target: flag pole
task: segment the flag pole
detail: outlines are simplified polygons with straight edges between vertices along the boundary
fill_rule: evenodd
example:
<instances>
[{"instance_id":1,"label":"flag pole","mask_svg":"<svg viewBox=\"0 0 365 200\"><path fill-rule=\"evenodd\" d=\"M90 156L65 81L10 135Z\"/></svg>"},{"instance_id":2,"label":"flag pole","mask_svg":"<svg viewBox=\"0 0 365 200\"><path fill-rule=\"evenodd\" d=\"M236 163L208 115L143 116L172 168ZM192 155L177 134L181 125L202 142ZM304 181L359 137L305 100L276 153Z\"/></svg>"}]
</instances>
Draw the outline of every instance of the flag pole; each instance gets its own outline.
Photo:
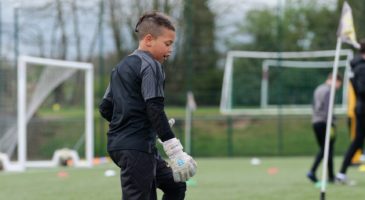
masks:
<instances>
[{"instance_id":1,"label":"flag pole","mask_svg":"<svg viewBox=\"0 0 365 200\"><path fill-rule=\"evenodd\" d=\"M322 176L321 185L320 200L325 200L325 196L327 180L327 169L329 153L329 148L330 138L331 132L330 134L332 122L333 109L335 94L335 86L337 78L339 57L341 48L341 46L342 42L340 37L338 37L337 40L335 56L333 68L332 73L331 88L330 93L329 106L327 119L326 130L325 146L324 153L323 165Z\"/></svg>"}]
</instances>

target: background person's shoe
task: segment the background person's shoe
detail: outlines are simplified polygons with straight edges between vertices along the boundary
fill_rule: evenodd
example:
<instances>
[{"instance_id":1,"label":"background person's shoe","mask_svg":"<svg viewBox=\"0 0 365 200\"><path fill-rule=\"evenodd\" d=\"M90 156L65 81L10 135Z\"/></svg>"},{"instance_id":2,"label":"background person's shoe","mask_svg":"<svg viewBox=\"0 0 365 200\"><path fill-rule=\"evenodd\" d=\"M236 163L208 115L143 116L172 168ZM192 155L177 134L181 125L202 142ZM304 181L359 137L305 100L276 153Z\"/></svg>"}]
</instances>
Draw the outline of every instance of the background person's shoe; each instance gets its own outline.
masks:
<instances>
[{"instance_id":1,"label":"background person's shoe","mask_svg":"<svg viewBox=\"0 0 365 200\"><path fill-rule=\"evenodd\" d=\"M318 180L315 175L314 173L310 172L308 172L306 176L307 176L307 177L311 182L316 183L318 182Z\"/></svg>"},{"instance_id":2,"label":"background person's shoe","mask_svg":"<svg viewBox=\"0 0 365 200\"><path fill-rule=\"evenodd\" d=\"M356 181L350 180L349 181L346 175L342 176L337 175L335 179L335 183L341 185L355 186L357 184Z\"/></svg>"}]
</instances>

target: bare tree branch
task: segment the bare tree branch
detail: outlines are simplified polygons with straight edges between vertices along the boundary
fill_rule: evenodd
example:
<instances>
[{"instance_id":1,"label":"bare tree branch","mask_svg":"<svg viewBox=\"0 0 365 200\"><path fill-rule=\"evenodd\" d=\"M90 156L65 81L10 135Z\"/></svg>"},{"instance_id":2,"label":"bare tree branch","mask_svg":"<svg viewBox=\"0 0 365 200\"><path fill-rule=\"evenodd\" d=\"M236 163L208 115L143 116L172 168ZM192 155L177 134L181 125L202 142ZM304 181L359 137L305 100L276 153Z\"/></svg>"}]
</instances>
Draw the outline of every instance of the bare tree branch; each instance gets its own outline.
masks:
<instances>
[{"instance_id":1,"label":"bare tree branch","mask_svg":"<svg viewBox=\"0 0 365 200\"><path fill-rule=\"evenodd\" d=\"M109 1L110 19L110 23L114 39L114 43L119 57L122 57L121 33L121 29L120 22L117 17L116 12L120 11L116 9L120 8L116 5L118 4L116 0L111 0Z\"/></svg>"},{"instance_id":2,"label":"bare tree branch","mask_svg":"<svg viewBox=\"0 0 365 200\"><path fill-rule=\"evenodd\" d=\"M82 61L81 43L81 40L79 28L79 19L78 15L77 0L73 0L71 3L73 19L74 37L75 37L76 45L76 58L78 61Z\"/></svg>"}]
</instances>

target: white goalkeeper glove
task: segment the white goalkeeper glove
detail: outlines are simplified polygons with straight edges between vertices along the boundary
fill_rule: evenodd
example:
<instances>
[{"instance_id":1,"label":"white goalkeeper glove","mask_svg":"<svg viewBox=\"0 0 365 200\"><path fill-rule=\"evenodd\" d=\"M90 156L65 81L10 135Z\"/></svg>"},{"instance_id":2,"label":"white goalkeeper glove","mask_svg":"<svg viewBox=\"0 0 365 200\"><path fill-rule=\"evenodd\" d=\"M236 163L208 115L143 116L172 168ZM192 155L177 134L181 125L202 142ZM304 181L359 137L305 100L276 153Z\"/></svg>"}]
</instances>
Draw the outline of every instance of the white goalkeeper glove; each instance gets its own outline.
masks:
<instances>
[{"instance_id":1,"label":"white goalkeeper glove","mask_svg":"<svg viewBox=\"0 0 365 200\"><path fill-rule=\"evenodd\" d=\"M163 143L163 148L170 160L170 167L172 168L174 180L176 182L183 182L187 181L190 177L194 176L196 172L197 165L193 158L184 152L183 153L183 148L179 140L175 138L173 138L164 142Z\"/></svg>"},{"instance_id":2,"label":"white goalkeeper glove","mask_svg":"<svg viewBox=\"0 0 365 200\"><path fill-rule=\"evenodd\" d=\"M175 119L174 118L170 118L168 121L170 127L172 128L175 123Z\"/></svg>"}]
</instances>

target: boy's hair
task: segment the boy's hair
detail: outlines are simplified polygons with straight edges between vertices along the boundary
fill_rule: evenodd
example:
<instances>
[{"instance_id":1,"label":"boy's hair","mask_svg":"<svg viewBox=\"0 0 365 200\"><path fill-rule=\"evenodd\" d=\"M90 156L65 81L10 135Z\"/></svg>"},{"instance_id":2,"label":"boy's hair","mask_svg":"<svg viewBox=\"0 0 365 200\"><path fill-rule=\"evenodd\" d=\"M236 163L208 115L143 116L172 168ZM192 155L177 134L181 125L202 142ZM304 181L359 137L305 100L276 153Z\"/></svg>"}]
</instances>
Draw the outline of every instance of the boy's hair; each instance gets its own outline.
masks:
<instances>
[{"instance_id":1,"label":"boy's hair","mask_svg":"<svg viewBox=\"0 0 365 200\"><path fill-rule=\"evenodd\" d=\"M175 28L172 22L168 16L162 13L158 12L148 12L141 16L137 24L136 23L135 31L137 34L139 40L142 40L147 34L151 34L154 37L158 37L161 33L162 32L161 27L163 27L173 31L175 31Z\"/></svg>"},{"instance_id":2,"label":"boy's hair","mask_svg":"<svg viewBox=\"0 0 365 200\"><path fill-rule=\"evenodd\" d=\"M365 38L364 38L362 39L361 39L359 43L360 43L360 53L365 53Z\"/></svg>"},{"instance_id":3,"label":"boy's hair","mask_svg":"<svg viewBox=\"0 0 365 200\"><path fill-rule=\"evenodd\" d=\"M343 79L341 74L339 72L336 77L337 82L338 81L341 81L342 83L342 79ZM329 73L328 78L328 79L332 79L332 73L333 72Z\"/></svg>"}]
</instances>

